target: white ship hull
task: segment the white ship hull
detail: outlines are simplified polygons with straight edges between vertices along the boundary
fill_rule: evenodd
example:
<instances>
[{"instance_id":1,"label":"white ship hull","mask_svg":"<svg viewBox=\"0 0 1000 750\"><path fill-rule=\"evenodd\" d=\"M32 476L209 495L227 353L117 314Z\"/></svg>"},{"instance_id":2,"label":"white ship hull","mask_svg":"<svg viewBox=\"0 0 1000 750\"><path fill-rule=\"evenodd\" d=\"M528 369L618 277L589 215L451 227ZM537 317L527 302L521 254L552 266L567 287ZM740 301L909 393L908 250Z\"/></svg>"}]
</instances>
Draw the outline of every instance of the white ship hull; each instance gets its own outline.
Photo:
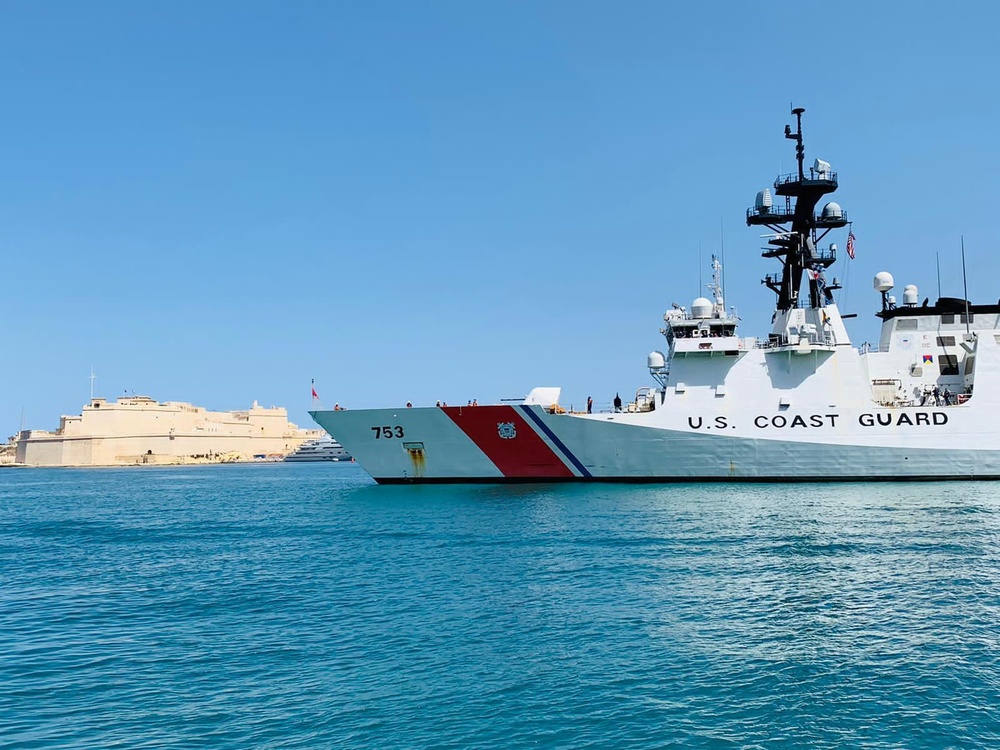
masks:
<instances>
[{"instance_id":1,"label":"white ship hull","mask_svg":"<svg viewBox=\"0 0 1000 750\"><path fill-rule=\"evenodd\" d=\"M711 384L665 388L652 412L577 414L555 413L536 405L385 409L312 412L312 416L380 483L433 482L576 481L757 481L989 479L1000 479L1000 427L993 416L1000 412L985 394L1000 393L1000 350L993 336L980 337L977 360L977 395L960 405L911 405L888 408L874 404L864 371L867 357L848 347L824 354L818 368L812 358L755 350L730 366L723 382L733 381L722 397ZM769 388L754 388L754 372L772 384ZM793 390L772 387L778 385L800 384ZM851 393L867 395L852 404Z\"/></svg>"},{"instance_id":2,"label":"white ship hull","mask_svg":"<svg viewBox=\"0 0 1000 750\"><path fill-rule=\"evenodd\" d=\"M356 458L378 483L573 481L635 482L700 481L800 481L1000 479L1000 451L972 446L940 448L940 438L962 437L969 407L953 407L948 413L950 428L915 426L911 437L898 434L910 427L872 427L870 436L855 435L851 429L816 429L810 437L789 439L732 436L658 427L646 427L624 421L608 422L576 415L548 415L538 408L523 407L483 406L471 417L468 409L456 418L473 434L500 421L519 424L533 433L524 446L500 446L475 440L440 409L411 409L402 420L394 410L361 410L344 419L344 413L316 413L317 422L341 435L355 432L355 418L364 420L363 430L373 420L397 425L420 439L351 447ZM875 410L861 413L840 412L845 423L862 415L896 419L907 410ZM423 448L405 448L403 442L422 442ZM919 434L935 428L935 436Z\"/></svg>"}]
</instances>

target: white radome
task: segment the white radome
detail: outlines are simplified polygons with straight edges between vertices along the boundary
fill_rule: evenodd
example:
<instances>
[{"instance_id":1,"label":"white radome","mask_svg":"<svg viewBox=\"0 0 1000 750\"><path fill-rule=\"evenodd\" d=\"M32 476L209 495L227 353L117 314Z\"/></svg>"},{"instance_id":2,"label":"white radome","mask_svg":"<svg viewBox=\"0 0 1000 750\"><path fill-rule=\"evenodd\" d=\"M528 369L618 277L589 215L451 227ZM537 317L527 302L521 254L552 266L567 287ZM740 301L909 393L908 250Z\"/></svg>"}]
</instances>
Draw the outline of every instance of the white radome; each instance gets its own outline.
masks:
<instances>
[{"instance_id":1,"label":"white radome","mask_svg":"<svg viewBox=\"0 0 1000 750\"><path fill-rule=\"evenodd\" d=\"M714 303L710 300L703 297L699 297L692 302L691 309L693 318L700 319L706 319L711 317L714 306Z\"/></svg>"},{"instance_id":2,"label":"white radome","mask_svg":"<svg viewBox=\"0 0 1000 750\"><path fill-rule=\"evenodd\" d=\"M843 211L840 205L835 202L829 202L822 208L822 217L828 219L839 219L843 217Z\"/></svg>"},{"instance_id":3,"label":"white radome","mask_svg":"<svg viewBox=\"0 0 1000 750\"><path fill-rule=\"evenodd\" d=\"M894 287L894 280L892 274L886 271L876 273L873 282L873 288L877 291L881 293L887 292Z\"/></svg>"}]
</instances>

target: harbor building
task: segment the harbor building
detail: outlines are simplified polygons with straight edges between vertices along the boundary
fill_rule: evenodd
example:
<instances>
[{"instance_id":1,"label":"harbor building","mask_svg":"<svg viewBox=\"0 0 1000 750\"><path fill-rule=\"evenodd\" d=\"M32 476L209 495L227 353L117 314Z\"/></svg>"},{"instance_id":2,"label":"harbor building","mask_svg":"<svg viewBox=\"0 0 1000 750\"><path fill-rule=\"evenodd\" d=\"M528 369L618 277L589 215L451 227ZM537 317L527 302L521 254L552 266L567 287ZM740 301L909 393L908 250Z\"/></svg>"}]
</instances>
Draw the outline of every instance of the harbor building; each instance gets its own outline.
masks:
<instances>
[{"instance_id":1,"label":"harbor building","mask_svg":"<svg viewBox=\"0 0 1000 750\"><path fill-rule=\"evenodd\" d=\"M147 396L127 396L114 401L94 397L79 415L61 417L59 427L56 431L24 430L17 436L16 463L37 466L98 466L200 463L278 459L296 450L302 443L319 438L323 431L301 429L288 420L287 410L282 407L262 407L255 401L249 409L241 411L212 411L184 402L159 402Z\"/></svg>"}]
</instances>

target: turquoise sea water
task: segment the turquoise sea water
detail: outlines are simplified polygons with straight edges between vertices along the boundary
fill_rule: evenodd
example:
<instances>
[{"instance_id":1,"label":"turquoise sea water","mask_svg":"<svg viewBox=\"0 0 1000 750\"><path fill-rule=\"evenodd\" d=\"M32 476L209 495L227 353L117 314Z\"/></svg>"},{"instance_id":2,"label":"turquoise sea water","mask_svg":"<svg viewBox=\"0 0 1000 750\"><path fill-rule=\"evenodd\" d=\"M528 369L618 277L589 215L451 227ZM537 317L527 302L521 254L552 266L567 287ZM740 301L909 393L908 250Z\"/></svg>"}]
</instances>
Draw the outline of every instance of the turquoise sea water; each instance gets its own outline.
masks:
<instances>
[{"instance_id":1,"label":"turquoise sea water","mask_svg":"<svg viewBox=\"0 0 1000 750\"><path fill-rule=\"evenodd\" d=\"M356 465L266 465L116 470L0 470L0 747L535 748L775 747L976 748L1000 746L1000 485L989 484L376 487Z\"/></svg>"}]
</instances>

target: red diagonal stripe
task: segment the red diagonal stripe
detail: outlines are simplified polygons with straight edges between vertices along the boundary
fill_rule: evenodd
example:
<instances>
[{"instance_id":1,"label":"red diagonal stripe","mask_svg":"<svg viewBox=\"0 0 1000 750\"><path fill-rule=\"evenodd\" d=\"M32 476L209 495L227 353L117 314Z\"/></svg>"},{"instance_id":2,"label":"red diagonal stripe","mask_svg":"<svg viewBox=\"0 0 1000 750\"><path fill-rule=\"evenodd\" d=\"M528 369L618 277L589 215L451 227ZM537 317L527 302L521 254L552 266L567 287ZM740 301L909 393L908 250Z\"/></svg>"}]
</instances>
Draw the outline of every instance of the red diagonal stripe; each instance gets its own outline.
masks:
<instances>
[{"instance_id":1,"label":"red diagonal stripe","mask_svg":"<svg viewBox=\"0 0 1000 750\"><path fill-rule=\"evenodd\" d=\"M485 454L506 477L533 478L574 477L573 473L566 465L512 406L441 407L442 409ZM514 438L501 438L500 424L512 423L516 434Z\"/></svg>"}]
</instances>

